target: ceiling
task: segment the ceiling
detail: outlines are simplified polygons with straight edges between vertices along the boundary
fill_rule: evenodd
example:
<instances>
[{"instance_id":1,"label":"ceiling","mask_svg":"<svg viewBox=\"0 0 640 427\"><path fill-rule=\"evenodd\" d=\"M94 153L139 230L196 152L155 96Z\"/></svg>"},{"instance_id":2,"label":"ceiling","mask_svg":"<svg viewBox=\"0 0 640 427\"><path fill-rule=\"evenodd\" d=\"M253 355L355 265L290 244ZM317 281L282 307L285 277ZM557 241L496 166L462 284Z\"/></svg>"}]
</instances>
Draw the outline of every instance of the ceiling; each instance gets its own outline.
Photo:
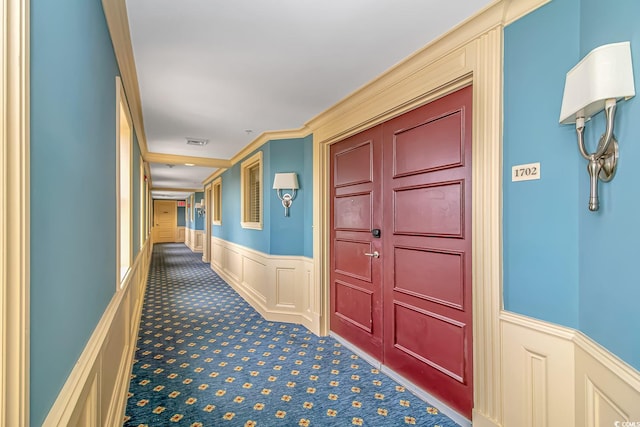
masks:
<instances>
[{"instance_id":1,"label":"ceiling","mask_svg":"<svg viewBox=\"0 0 640 427\"><path fill-rule=\"evenodd\" d=\"M305 123L416 51L488 5L493 0L261 0L186 0L127 0L126 4L139 87L148 149L151 153L229 160L264 132L302 128ZM215 171L214 167L186 166L184 159L156 155L160 160L149 165L155 198L184 198L192 191L202 189L202 181ZM187 139L206 140L205 146L187 145Z\"/></svg>"}]
</instances>

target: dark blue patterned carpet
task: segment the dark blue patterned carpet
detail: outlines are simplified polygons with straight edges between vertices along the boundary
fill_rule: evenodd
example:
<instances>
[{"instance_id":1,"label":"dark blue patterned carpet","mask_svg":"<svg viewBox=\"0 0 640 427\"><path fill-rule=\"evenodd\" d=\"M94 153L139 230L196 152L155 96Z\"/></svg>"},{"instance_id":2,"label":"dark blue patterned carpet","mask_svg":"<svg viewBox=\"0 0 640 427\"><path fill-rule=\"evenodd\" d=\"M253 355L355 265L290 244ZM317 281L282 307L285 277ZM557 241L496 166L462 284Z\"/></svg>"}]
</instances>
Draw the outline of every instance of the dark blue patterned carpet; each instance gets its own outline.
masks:
<instances>
[{"instance_id":1,"label":"dark blue patterned carpet","mask_svg":"<svg viewBox=\"0 0 640 427\"><path fill-rule=\"evenodd\" d=\"M318 337L300 325L266 321L227 284L183 244L155 244L143 310L125 417L123 426L350 426L354 425L401 426L409 425L451 427L457 424L389 378L329 337Z\"/></svg>"}]
</instances>

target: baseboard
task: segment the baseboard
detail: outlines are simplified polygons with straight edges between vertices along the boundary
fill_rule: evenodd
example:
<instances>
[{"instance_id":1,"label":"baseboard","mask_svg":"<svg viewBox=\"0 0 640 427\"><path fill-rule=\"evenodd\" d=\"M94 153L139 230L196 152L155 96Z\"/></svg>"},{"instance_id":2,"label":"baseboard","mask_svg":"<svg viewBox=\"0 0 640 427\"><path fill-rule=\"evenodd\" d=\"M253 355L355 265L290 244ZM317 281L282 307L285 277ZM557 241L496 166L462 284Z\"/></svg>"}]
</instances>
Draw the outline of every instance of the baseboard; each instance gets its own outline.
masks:
<instances>
[{"instance_id":1,"label":"baseboard","mask_svg":"<svg viewBox=\"0 0 640 427\"><path fill-rule=\"evenodd\" d=\"M496 420L488 418L487 416L474 409L472 412L472 423L473 427L501 427L501 424Z\"/></svg>"},{"instance_id":2,"label":"baseboard","mask_svg":"<svg viewBox=\"0 0 640 427\"><path fill-rule=\"evenodd\" d=\"M504 311L501 315L503 373L503 423L504 427L553 426L613 426L618 421L640 421L640 373L580 331Z\"/></svg>"},{"instance_id":3,"label":"baseboard","mask_svg":"<svg viewBox=\"0 0 640 427\"><path fill-rule=\"evenodd\" d=\"M307 257L297 256L280 256L267 254L230 242L214 237L211 241L210 257L211 261L211 268L236 290L252 307L268 320L296 323L305 326L314 333L319 334L319 314L316 309L313 284L313 261Z\"/></svg>"},{"instance_id":4,"label":"baseboard","mask_svg":"<svg viewBox=\"0 0 640 427\"><path fill-rule=\"evenodd\" d=\"M127 394L145 287L151 258L152 244L149 238L135 260L122 289L116 292L106 309L43 423L45 427L55 426L59 427L76 426L88 427L121 426L124 415Z\"/></svg>"}]
</instances>

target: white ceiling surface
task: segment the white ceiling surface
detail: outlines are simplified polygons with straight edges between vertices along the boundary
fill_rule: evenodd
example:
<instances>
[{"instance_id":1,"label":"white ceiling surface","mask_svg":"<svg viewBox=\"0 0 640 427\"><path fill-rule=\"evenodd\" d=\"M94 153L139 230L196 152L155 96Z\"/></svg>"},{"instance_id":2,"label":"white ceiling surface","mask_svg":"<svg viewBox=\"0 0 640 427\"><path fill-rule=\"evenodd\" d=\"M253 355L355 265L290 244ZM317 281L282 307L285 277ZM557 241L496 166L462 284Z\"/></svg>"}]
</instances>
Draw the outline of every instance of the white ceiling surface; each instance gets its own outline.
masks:
<instances>
[{"instance_id":1,"label":"white ceiling surface","mask_svg":"<svg viewBox=\"0 0 640 427\"><path fill-rule=\"evenodd\" d=\"M490 0L186 0L126 0L131 36L139 83L148 150L157 153L229 159L264 131L295 129L347 96L428 43L488 5ZM201 175L196 168L174 168L172 181L167 174L161 179L162 165L156 165L151 172L154 187L159 187L162 180L168 187L191 188ZM209 139L209 144L203 147L186 145L186 137Z\"/></svg>"},{"instance_id":2,"label":"white ceiling surface","mask_svg":"<svg viewBox=\"0 0 640 427\"><path fill-rule=\"evenodd\" d=\"M195 166L187 166L182 164L174 165L150 163L150 171L152 178L152 183L154 188L188 189L201 189L203 180L207 178L215 169ZM185 199L189 192L161 191L152 191L153 198L176 199Z\"/></svg>"}]
</instances>

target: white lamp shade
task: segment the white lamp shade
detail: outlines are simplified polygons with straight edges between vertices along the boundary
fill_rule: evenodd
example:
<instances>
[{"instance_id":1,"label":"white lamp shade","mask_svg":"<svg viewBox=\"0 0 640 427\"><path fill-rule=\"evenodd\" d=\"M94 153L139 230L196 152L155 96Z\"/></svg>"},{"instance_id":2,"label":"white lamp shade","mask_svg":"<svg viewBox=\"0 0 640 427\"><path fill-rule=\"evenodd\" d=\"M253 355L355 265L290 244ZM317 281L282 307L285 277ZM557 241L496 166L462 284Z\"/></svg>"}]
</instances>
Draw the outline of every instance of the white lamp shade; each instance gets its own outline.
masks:
<instances>
[{"instance_id":1,"label":"white lamp shade","mask_svg":"<svg viewBox=\"0 0 640 427\"><path fill-rule=\"evenodd\" d=\"M594 115L603 110L607 99L614 99L629 98L635 96L630 42L620 42L601 46L593 50L588 54L573 68L567 73L560 117L560 124L576 123L576 117L584 117L587 121Z\"/></svg>"},{"instance_id":2,"label":"white lamp shade","mask_svg":"<svg viewBox=\"0 0 640 427\"><path fill-rule=\"evenodd\" d=\"M273 189L299 189L298 181L296 173L276 173L274 178Z\"/></svg>"}]
</instances>

